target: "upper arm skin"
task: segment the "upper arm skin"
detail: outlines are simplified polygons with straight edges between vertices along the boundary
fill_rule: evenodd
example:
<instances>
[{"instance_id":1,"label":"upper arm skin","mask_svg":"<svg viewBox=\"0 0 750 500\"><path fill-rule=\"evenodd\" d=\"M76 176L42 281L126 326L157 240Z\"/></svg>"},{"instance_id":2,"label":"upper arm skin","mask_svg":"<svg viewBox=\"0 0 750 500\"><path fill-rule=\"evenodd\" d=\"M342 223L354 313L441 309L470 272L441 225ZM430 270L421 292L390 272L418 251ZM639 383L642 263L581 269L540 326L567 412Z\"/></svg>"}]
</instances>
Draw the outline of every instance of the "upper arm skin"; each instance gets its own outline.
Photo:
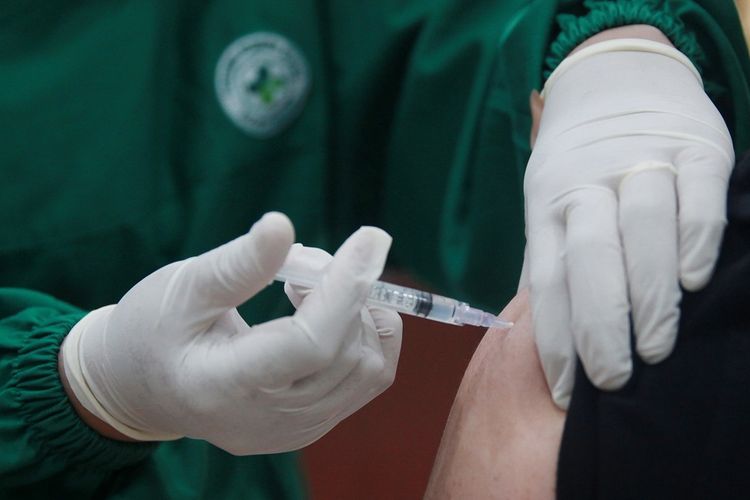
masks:
<instances>
[{"instance_id":1,"label":"upper arm skin","mask_svg":"<svg viewBox=\"0 0 750 500\"><path fill-rule=\"evenodd\" d=\"M553 403L538 359L531 328L531 317L527 294L524 290L508 305L502 314L503 318L516 322L510 331L489 330L478 347L467 369L454 402L435 462L425 499L473 498L502 499L552 499L555 495L557 458L565 416Z\"/></svg>"}]
</instances>

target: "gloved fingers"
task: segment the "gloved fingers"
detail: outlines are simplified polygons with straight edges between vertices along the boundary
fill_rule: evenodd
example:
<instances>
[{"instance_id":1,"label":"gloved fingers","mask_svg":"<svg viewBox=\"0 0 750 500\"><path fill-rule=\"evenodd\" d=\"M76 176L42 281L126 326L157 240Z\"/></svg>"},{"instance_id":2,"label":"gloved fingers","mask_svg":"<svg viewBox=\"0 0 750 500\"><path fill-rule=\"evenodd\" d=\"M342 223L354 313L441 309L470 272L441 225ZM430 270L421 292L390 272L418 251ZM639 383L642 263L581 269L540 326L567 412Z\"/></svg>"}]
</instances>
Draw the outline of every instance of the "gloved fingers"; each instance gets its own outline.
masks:
<instances>
[{"instance_id":1,"label":"gloved fingers","mask_svg":"<svg viewBox=\"0 0 750 500\"><path fill-rule=\"evenodd\" d=\"M350 415L386 390L394 381L401 346L402 332L402 322L398 313L378 308L366 308L362 312L364 328L360 350L359 362L347 376L342 378L336 387L331 387L324 395L318 390L315 398L307 400L317 414L325 416L337 415L331 419L337 423Z\"/></svg>"},{"instance_id":2,"label":"gloved fingers","mask_svg":"<svg viewBox=\"0 0 750 500\"><path fill-rule=\"evenodd\" d=\"M290 221L285 215L278 212L269 212L253 225L248 233L189 261L181 270L183 280L180 285L188 288L178 293L189 294L191 299L187 305L194 311L222 311L236 307L256 294L270 283L281 266L294 239L294 230Z\"/></svg>"},{"instance_id":3,"label":"gloved fingers","mask_svg":"<svg viewBox=\"0 0 750 500\"><path fill-rule=\"evenodd\" d=\"M281 392L271 387L263 387L264 392L271 395L276 392L279 406L284 408L288 412L314 406L319 401L325 397L345 380L351 376L353 371L358 369L364 357L371 355L372 347L364 342L365 331L362 335L345 343L333 361L325 368L296 380ZM363 327L375 333L371 326ZM380 345L376 347L380 352ZM375 354L382 356L379 352Z\"/></svg>"},{"instance_id":4,"label":"gloved fingers","mask_svg":"<svg viewBox=\"0 0 750 500\"><path fill-rule=\"evenodd\" d=\"M294 316L295 320L316 339L318 360L311 364L319 369L325 368L346 337L361 324L361 312L373 284L382 274L392 238L385 232L373 227L362 227L347 239L338 250L318 286L302 303Z\"/></svg>"},{"instance_id":5,"label":"gloved fingers","mask_svg":"<svg viewBox=\"0 0 750 500\"><path fill-rule=\"evenodd\" d=\"M402 342L403 324L401 316L395 312L375 307L368 307L369 312L374 322L384 361L384 368L380 376L380 382L384 390L392 384L394 380L399 359Z\"/></svg>"},{"instance_id":6,"label":"gloved fingers","mask_svg":"<svg viewBox=\"0 0 750 500\"><path fill-rule=\"evenodd\" d=\"M284 269L288 271L292 274L298 274L304 276L322 276L328 264L332 261L333 257L327 252L319 248L313 247L306 247L296 242L291 248L284 263ZM314 289L303 285L286 282L284 285L284 290L288 298L295 308L299 307L305 297Z\"/></svg>"},{"instance_id":7,"label":"gloved fingers","mask_svg":"<svg viewBox=\"0 0 750 500\"><path fill-rule=\"evenodd\" d=\"M284 284L284 291L291 304L293 305L295 309L299 308L304 298L312 292L313 288L308 287L303 285L295 285L287 281Z\"/></svg>"},{"instance_id":8,"label":"gloved fingers","mask_svg":"<svg viewBox=\"0 0 750 500\"><path fill-rule=\"evenodd\" d=\"M392 381L395 373L395 365L383 358L370 351L362 360L352 373L335 388L315 405L314 411L319 415L325 416L331 421L337 423L343 420L360 409L387 389Z\"/></svg>"},{"instance_id":9,"label":"gloved fingers","mask_svg":"<svg viewBox=\"0 0 750 500\"><path fill-rule=\"evenodd\" d=\"M402 321L398 313L378 308L367 308L362 310L364 328L358 354L358 363L346 376L341 377L336 387L330 387L330 384L318 385L315 390L316 396L308 401L323 401L327 399L334 405L341 405L342 416L336 420L341 420L363 406L388 388L394 382L402 340ZM336 409L326 404L318 405L318 410L327 414ZM336 369L335 363L330 371ZM326 389L323 394L320 389ZM345 405L342 401L348 401Z\"/></svg>"},{"instance_id":10,"label":"gloved fingers","mask_svg":"<svg viewBox=\"0 0 750 500\"><path fill-rule=\"evenodd\" d=\"M315 420L322 422L332 418L342 411L352 412L387 388L392 381L395 368L392 351L387 360L380 344L372 319L363 319L364 326L360 342L354 342L347 346L346 353L341 355L327 368L294 383L291 388L278 395L278 406L288 413L305 412ZM369 316L369 312L363 311L363 316ZM345 366L350 367L347 372Z\"/></svg>"},{"instance_id":11,"label":"gloved fingers","mask_svg":"<svg viewBox=\"0 0 750 500\"><path fill-rule=\"evenodd\" d=\"M284 404L292 407L307 406L323 398L348 377L362 364L364 358L372 356L382 359L383 353L377 330L374 321L367 308L361 308L360 313L361 321L359 335L348 335L336 359L328 366L321 370L294 382L290 389L283 394Z\"/></svg>"},{"instance_id":12,"label":"gloved fingers","mask_svg":"<svg viewBox=\"0 0 750 500\"><path fill-rule=\"evenodd\" d=\"M637 351L642 359L649 363L656 363L666 358L672 351L676 340L679 317L679 304L681 296L678 278L678 247L677 208L674 168L670 165L640 170L622 180L619 191L619 223L624 248Z\"/></svg>"},{"instance_id":13,"label":"gloved fingers","mask_svg":"<svg viewBox=\"0 0 750 500\"><path fill-rule=\"evenodd\" d=\"M394 333L395 321L400 322L400 318L396 319L392 316L398 317L397 313L374 308L363 307L360 311L360 315L363 327L360 339L362 356L357 368L370 371L364 372L360 380L366 381L371 386L384 384L380 379L385 370L385 358L383 350L382 339ZM376 325L375 316L380 321L380 325ZM391 384L391 379L386 386ZM372 313L374 309L375 317Z\"/></svg>"},{"instance_id":14,"label":"gloved fingers","mask_svg":"<svg viewBox=\"0 0 750 500\"><path fill-rule=\"evenodd\" d=\"M263 329L262 341L260 335L254 335L254 343L263 342L264 347L262 351L280 361L270 366L258 359L268 369L263 375L273 380L271 387L288 384L328 368L333 363L346 342L358 337L362 328L361 311L373 283L382 273L391 241L390 236L382 230L371 227L363 227L350 236L339 248L317 287L303 300L295 314L285 322L269 322ZM248 351L253 351L253 341L249 341Z\"/></svg>"},{"instance_id":15,"label":"gloved fingers","mask_svg":"<svg viewBox=\"0 0 750 500\"><path fill-rule=\"evenodd\" d=\"M394 336L401 337L403 328L403 322L401 316L395 312L375 306L367 306L366 309L371 317L376 331L381 341L387 337Z\"/></svg>"},{"instance_id":16,"label":"gloved fingers","mask_svg":"<svg viewBox=\"0 0 750 500\"><path fill-rule=\"evenodd\" d=\"M535 231L532 218L527 246L529 278L535 341L544 373L554 401L560 408L567 409L572 391L574 380L576 361L573 336L570 327L570 306L565 278L564 253L564 237L561 225L549 224Z\"/></svg>"},{"instance_id":17,"label":"gloved fingers","mask_svg":"<svg viewBox=\"0 0 750 500\"><path fill-rule=\"evenodd\" d=\"M689 290L697 290L703 287L711 277L718 254L724 228L726 224L726 198L729 178L732 165L721 155L714 155L698 151L678 165L677 187L679 206L679 236L680 278L683 286Z\"/></svg>"},{"instance_id":18,"label":"gloved fingers","mask_svg":"<svg viewBox=\"0 0 750 500\"><path fill-rule=\"evenodd\" d=\"M587 374L592 383L601 389L612 390L619 388L629 379L632 369L629 335L629 307L624 260L618 232L617 203L616 194L607 188L592 187L579 190L567 210L565 256L571 306L571 323L576 349Z\"/></svg>"},{"instance_id":19,"label":"gloved fingers","mask_svg":"<svg viewBox=\"0 0 750 500\"><path fill-rule=\"evenodd\" d=\"M349 335L342 339L334 351L328 346L321 345L320 335L311 331L292 316L287 316L249 327L246 331L236 335L222 347L226 347L227 354L224 361L223 371L227 379L236 380L240 385L243 380L251 381L250 389L259 389L267 395L277 394L279 398L295 398L298 392L292 387L305 381L327 380L330 386L336 386L359 362L360 355L359 348L361 344L360 333L361 323L349 320ZM320 332L323 336L328 332Z\"/></svg>"},{"instance_id":20,"label":"gloved fingers","mask_svg":"<svg viewBox=\"0 0 750 500\"><path fill-rule=\"evenodd\" d=\"M329 398L339 402L343 396L334 396L334 389L344 389L351 386L342 383L348 379L356 382L357 386L369 390L374 388L378 394L391 385L395 376L401 342L401 320L397 313L378 309L362 309L363 332L357 341L348 343L329 367L304 378L294 382L291 387L283 391L268 390L269 395L278 392L278 397L287 411L301 410L308 407L315 407L319 401Z\"/></svg>"}]
</instances>

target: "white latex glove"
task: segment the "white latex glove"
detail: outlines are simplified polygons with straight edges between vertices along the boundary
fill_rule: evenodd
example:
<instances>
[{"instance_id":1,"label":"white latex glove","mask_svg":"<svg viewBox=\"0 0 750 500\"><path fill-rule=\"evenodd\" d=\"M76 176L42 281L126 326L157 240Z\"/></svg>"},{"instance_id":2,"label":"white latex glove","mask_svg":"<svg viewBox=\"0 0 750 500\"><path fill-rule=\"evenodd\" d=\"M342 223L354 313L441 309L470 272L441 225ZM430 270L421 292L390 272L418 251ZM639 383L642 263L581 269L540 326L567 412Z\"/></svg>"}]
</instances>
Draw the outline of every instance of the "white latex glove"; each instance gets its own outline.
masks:
<instances>
[{"instance_id":1,"label":"white latex glove","mask_svg":"<svg viewBox=\"0 0 750 500\"><path fill-rule=\"evenodd\" d=\"M619 39L595 44L567 58L550 77L544 90L545 103L540 128L525 176L527 243L524 275L529 278L535 335L542 363L555 403L566 409L573 385L577 352L591 381L599 388L611 390L621 387L631 375L632 363L629 337L631 305L637 352L646 363L658 363L671 353L676 339L681 294L679 284L692 291L701 288L709 279L715 263L725 222L726 187L734 162L732 142L722 117L704 92L700 76L685 56L669 45L638 39Z\"/></svg>"},{"instance_id":2,"label":"white latex glove","mask_svg":"<svg viewBox=\"0 0 750 500\"><path fill-rule=\"evenodd\" d=\"M394 375L399 355L402 337L402 329L400 316L392 311L372 306L368 306L362 309L362 320L377 330L378 336L369 335L363 338L363 342L367 343L370 349L376 352L384 352L385 371ZM290 249L283 268L292 275L303 276L323 276L328 270L334 259L329 253L321 249L313 247L306 247L296 242ZM296 285L286 282L284 286L284 290L291 303L298 309L302 307L306 299L315 290L301 285ZM372 397L367 397L368 402Z\"/></svg>"},{"instance_id":3,"label":"white latex glove","mask_svg":"<svg viewBox=\"0 0 750 500\"><path fill-rule=\"evenodd\" d=\"M77 399L90 411L122 433L138 440L168 440L185 436L206 440L236 455L282 452L297 449L313 442L388 387L394 378L401 337L401 318L395 313L370 315L363 305L371 285L381 275L391 239L383 230L364 227L353 234L336 253L317 288L299 302L296 314L250 327L234 309L269 284L284 261L294 236L290 221L280 213L269 213L253 226L249 233L205 254L161 268L133 287L119 303L89 313L74 327L62 346L65 374Z\"/></svg>"}]
</instances>

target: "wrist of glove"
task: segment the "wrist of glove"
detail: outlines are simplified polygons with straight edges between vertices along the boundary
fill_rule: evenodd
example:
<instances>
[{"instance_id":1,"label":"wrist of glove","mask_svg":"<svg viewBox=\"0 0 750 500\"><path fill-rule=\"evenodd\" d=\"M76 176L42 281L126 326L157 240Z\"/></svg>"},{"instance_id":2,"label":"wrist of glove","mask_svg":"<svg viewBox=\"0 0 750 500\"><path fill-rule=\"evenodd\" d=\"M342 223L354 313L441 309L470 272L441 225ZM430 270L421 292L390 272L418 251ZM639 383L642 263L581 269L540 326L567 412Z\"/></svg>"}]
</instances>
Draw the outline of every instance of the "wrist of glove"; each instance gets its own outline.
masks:
<instances>
[{"instance_id":1,"label":"wrist of glove","mask_svg":"<svg viewBox=\"0 0 750 500\"><path fill-rule=\"evenodd\" d=\"M301 448L322 436L340 421L364 405L392 384L400 348L402 322L396 312L371 311L364 305L370 286L381 275L391 238L376 228L363 228L353 234L326 263L319 286L294 297L296 314L250 327L235 309L266 286L283 263L293 240L293 230L287 218L279 214L267 214L246 235L198 257L168 265L139 282L117 304L93 311L76 325L62 346L65 374L77 399L85 408L126 436L140 440L168 440L185 436L206 440L234 454L273 453ZM304 260L308 249L301 248L288 258Z\"/></svg>"},{"instance_id":2,"label":"wrist of glove","mask_svg":"<svg viewBox=\"0 0 750 500\"><path fill-rule=\"evenodd\" d=\"M100 329L104 330L111 312L115 306L111 305L90 312L76 324L67 336L61 348L64 373L70 390L75 397L77 402L97 418L123 435L138 441L165 441L179 439L183 435L140 429L127 424L130 420L121 415L117 417L109 412L117 414L118 406L108 405L113 410L108 410L98 398L88 383L91 377L84 374L85 367L81 363L81 340L85 332L91 327L95 330ZM104 404L107 404L106 396L99 396L105 399Z\"/></svg>"},{"instance_id":3,"label":"wrist of glove","mask_svg":"<svg viewBox=\"0 0 750 500\"><path fill-rule=\"evenodd\" d=\"M638 39L623 39L601 42L578 51L560 64L544 87L544 112L525 178L527 245L524 276L528 275L536 339L543 367L556 403L566 408L572 389L577 353L591 381L602 389L619 389L631 375L630 328L631 314L638 356L651 364L667 357L674 346L679 316L680 282L689 290L701 288L710 277L717 256L725 219L726 186L734 163L732 140L721 116L704 91L699 73L684 55L666 44Z\"/></svg>"}]
</instances>

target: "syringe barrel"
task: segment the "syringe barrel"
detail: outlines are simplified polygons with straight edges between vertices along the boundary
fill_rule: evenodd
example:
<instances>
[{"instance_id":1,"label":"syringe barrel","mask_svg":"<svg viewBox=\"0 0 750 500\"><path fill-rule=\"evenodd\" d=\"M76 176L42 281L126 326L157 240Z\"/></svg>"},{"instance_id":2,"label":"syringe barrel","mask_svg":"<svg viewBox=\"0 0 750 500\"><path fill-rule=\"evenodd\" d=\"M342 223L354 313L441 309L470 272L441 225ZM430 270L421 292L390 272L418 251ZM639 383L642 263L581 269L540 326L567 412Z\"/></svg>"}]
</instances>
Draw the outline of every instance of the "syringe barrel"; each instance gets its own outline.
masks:
<instances>
[{"instance_id":1,"label":"syringe barrel","mask_svg":"<svg viewBox=\"0 0 750 500\"><path fill-rule=\"evenodd\" d=\"M457 308L463 303L440 295L388 283L377 281L373 286L368 297L368 305L378 305L397 310L404 313L432 319L451 324L461 324L456 317Z\"/></svg>"},{"instance_id":2,"label":"syringe barrel","mask_svg":"<svg viewBox=\"0 0 750 500\"><path fill-rule=\"evenodd\" d=\"M454 325L461 325L468 324L490 326L495 316L470 307L467 303L439 295L411 288L380 281L376 281L371 288L367 300L368 305L396 311ZM319 280L318 276L311 276L294 269L284 268L277 273L275 280L286 281L299 285L311 288L315 287Z\"/></svg>"},{"instance_id":3,"label":"syringe barrel","mask_svg":"<svg viewBox=\"0 0 750 500\"><path fill-rule=\"evenodd\" d=\"M432 294L423 291L379 281L376 281L370 291L367 301L368 305L381 306L404 313L426 317L432 308Z\"/></svg>"}]
</instances>

